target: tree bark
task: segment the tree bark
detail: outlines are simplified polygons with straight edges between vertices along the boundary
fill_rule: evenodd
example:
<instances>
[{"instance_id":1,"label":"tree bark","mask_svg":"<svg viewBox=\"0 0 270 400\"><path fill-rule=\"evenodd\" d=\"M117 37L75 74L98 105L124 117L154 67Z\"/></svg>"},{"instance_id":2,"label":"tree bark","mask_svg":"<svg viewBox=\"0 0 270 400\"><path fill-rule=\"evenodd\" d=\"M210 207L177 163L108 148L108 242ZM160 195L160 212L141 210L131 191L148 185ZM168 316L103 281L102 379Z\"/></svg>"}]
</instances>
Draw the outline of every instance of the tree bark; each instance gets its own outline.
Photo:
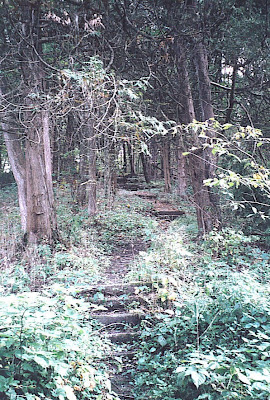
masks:
<instances>
[{"instance_id":1,"label":"tree bark","mask_svg":"<svg viewBox=\"0 0 270 400\"><path fill-rule=\"evenodd\" d=\"M124 142L122 143L123 155L123 171L125 175L127 172L127 155L126 146L126 142Z\"/></svg>"},{"instance_id":2,"label":"tree bark","mask_svg":"<svg viewBox=\"0 0 270 400\"><path fill-rule=\"evenodd\" d=\"M18 195L18 199L20 211L21 221L21 227L24 234L26 233L27 229L27 211L26 188L26 178L25 159L22 147L22 138L16 133L11 133L9 124L6 122L2 122L2 127L4 139L8 155L10 165L17 185ZM3 94L4 90L2 90L1 83L0 88L0 103L3 103ZM8 114L6 117L7 121L11 118Z\"/></svg>"},{"instance_id":3,"label":"tree bark","mask_svg":"<svg viewBox=\"0 0 270 400\"><path fill-rule=\"evenodd\" d=\"M28 129L26 143L25 161L26 169L26 182L27 204L27 240L31 243L37 243L41 240L45 240L51 243L58 238L57 231L56 216L54 208L51 160L51 154L49 132L49 115L48 111L44 110L35 115L31 121L31 125Z\"/></svg>"},{"instance_id":4,"label":"tree bark","mask_svg":"<svg viewBox=\"0 0 270 400\"><path fill-rule=\"evenodd\" d=\"M136 175L134 159L134 156L132 147L130 143L127 143L128 153L130 165L130 173L131 177L135 176Z\"/></svg>"},{"instance_id":5,"label":"tree bark","mask_svg":"<svg viewBox=\"0 0 270 400\"><path fill-rule=\"evenodd\" d=\"M89 174L89 141L91 133L89 131L88 123L86 122L83 127L81 131L80 147L80 151L79 174L79 179L77 191L77 202L80 206L84 206L87 202L87 189Z\"/></svg>"},{"instance_id":6,"label":"tree bark","mask_svg":"<svg viewBox=\"0 0 270 400\"><path fill-rule=\"evenodd\" d=\"M210 188L204 185L204 181L214 174L217 160L213 160L213 155L210 148L204 150L201 142L196 133L194 132L192 145L199 149L188 156L188 163L196 211L199 234L204 234L210 231L215 227L220 226L220 221L217 204L213 195L210 191ZM182 119L185 124L191 123L195 118L195 113L191 87L189 81L188 65L183 41L180 38L176 45L176 57L179 76L181 83L180 100L183 106ZM200 102L202 110L202 114L206 119L213 118L214 116L211 98L210 82L208 72L207 55L202 43L198 43L195 48L196 69L200 96ZM209 140L214 134L213 130L209 129ZM179 163L183 162L180 157ZM181 163L179 167L181 170Z\"/></svg>"},{"instance_id":7,"label":"tree bark","mask_svg":"<svg viewBox=\"0 0 270 400\"><path fill-rule=\"evenodd\" d=\"M21 62L20 64L24 80L25 96L25 103L23 111L24 115L25 141L26 145L25 152L25 170L27 209L27 218L26 225L27 241L30 243L37 243L44 240L50 243L58 239L56 217L54 206L52 175L52 162L50 142L50 112L46 105L45 96L45 74L38 56L41 52L40 32L40 2L35 2L25 1L21 6L22 17L21 32L22 41L20 50Z\"/></svg>"},{"instance_id":8,"label":"tree bark","mask_svg":"<svg viewBox=\"0 0 270 400\"><path fill-rule=\"evenodd\" d=\"M117 178L115 168L115 145L111 138L106 136L104 142L105 149L104 150L105 167L104 174L104 186L105 196L107 203L107 209L111 209L114 201L115 193L116 195Z\"/></svg>"},{"instance_id":9,"label":"tree bark","mask_svg":"<svg viewBox=\"0 0 270 400\"><path fill-rule=\"evenodd\" d=\"M221 215L218 196L213 190L213 189L204 185L204 180L214 178L218 160L216 155L212 153L212 145L215 139L215 131L212 125L214 123L210 120L214 119L214 114L211 96L211 85L208 72L208 63L207 52L201 40L195 45L195 63L198 82L200 102L203 121L208 121L208 128L206 131L206 138L204 140L209 146L204 147L198 152L194 154L195 158L193 173L193 178L198 181L194 184L198 199L200 201L197 213L200 221L199 226L199 230L204 234L210 231L214 228L219 228L221 224ZM197 182L201 182L200 185L200 189ZM200 143L201 147L204 143Z\"/></svg>"},{"instance_id":10,"label":"tree bark","mask_svg":"<svg viewBox=\"0 0 270 400\"><path fill-rule=\"evenodd\" d=\"M171 184L170 165L170 149L169 138L166 138L166 139L163 144L163 154L162 152L163 158L163 167L164 175L165 191L166 193L170 193L171 191Z\"/></svg>"},{"instance_id":11,"label":"tree bark","mask_svg":"<svg viewBox=\"0 0 270 400\"><path fill-rule=\"evenodd\" d=\"M96 214L97 208L96 194L97 184L96 161L96 139L94 130L93 121L89 120L88 126L89 132L88 155L89 172L89 176L87 188L88 194L88 214L91 216Z\"/></svg>"},{"instance_id":12,"label":"tree bark","mask_svg":"<svg viewBox=\"0 0 270 400\"><path fill-rule=\"evenodd\" d=\"M183 154L183 147L181 143L181 139L179 138L178 142L177 151L177 178L178 186L177 184L178 191L178 195L183 198L186 197L187 182L186 173L186 158Z\"/></svg>"},{"instance_id":13,"label":"tree bark","mask_svg":"<svg viewBox=\"0 0 270 400\"><path fill-rule=\"evenodd\" d=\"M187 58L186 55L184 43L181 37L176 41L176 60L178 73L180 80L180 86L179 101L182 106L181 119L181 123L188 124L195 119L195 113L192 94L189 78ZM183 140L180 136L179 138L178 145L178 169L178 194L182 197L186 196L187 176L187 166L186 157L182 155L184 149L182 144ZM179 133L182 135L182 132Z\"/></svg>"},{"instance_id":14,"label":"tree bark","mask_svg":"<svg viewBox=\"0 0 270 400\"><path fill-rule=\"evenodd\" d=\"M6 147L8 154L9 160L14 177L17 185L18 195L18 199L20 211L21 221L21 227L24 234L26 233L27 229L27 212L26 189L26 180L25 161L21 145L21 138L16 134L12 134L8 132L9 129L7 125L3 123L2 125L5 142Z\"/></svg>"},{"instance_id":15,"label":"tree bark","mask_svg":"<svg viewBox=\"0 0 270 400\"><path fill-rule=\"evenodd\" d=\"M141 163L142 161L143 172L145 180L145 181L147 184L150 183L149 170L149 164L144 153L140 153Z\"/></svg>"},{"instance_id":16,"label":"tree bark","mask_svg":"<svg viewBox=\"0 0 270 400\"><path fill-rule=\"evenodd\" d=\"M198 81L199 95L202 116L202 120L205 121L211 118L214 118L214 113L212 104L211 93L211 86L208 71L208 61L207 52L201 40L199 40L195 47L195 57L194 57Z\"/></svg>"},{"instance_id":17,"label":"tree bark","mask_svg":"<svg viewBox=\"0 0 270 400\"><path fill-rule=\"evenodd\" d=\"M175 45L176 62L178 74L180 81L180 87L179 100L182 105L182 110L181 115L182 123L187 124L191 123L195 118L195 113L192 92L189 78L187 58L183 38L179 37Z\"/></svg>"}]
</instances>

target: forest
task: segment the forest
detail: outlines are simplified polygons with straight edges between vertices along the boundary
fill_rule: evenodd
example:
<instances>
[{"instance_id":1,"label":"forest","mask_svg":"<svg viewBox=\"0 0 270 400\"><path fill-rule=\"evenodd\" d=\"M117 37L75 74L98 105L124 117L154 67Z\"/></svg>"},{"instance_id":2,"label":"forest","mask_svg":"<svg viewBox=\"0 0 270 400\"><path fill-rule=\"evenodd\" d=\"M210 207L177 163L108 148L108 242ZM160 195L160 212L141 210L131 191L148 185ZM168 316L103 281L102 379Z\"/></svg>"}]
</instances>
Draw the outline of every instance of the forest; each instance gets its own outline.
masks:
<instances>
[{"instance_id":1,"label":"forest","mask_svg":"<svg viewBox=\"0 0 270 400\"><path fill-rule=\"evenodd\" d=\"M0 381L0 400L233 400L270 399L270 251L269 8L267 0L0 0Z\"/></svg>"}]
</instances>

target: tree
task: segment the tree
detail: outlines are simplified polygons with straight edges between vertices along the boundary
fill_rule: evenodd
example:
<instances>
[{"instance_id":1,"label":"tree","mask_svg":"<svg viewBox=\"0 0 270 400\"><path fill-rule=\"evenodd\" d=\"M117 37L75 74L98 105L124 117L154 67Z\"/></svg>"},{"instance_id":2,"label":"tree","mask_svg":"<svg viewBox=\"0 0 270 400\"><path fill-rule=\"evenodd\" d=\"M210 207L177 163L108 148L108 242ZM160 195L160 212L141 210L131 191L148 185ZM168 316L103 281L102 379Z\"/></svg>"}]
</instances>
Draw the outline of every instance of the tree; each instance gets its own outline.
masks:
<instances>
[{"instance_id":1,"label":"tree","mask_svg":"<svg viewBox=\"0 0 270 400\"><path fill-rule=\"evenodd\" d=\"M12 101L5 95L2 103L10 111L6 113L7 122L3 126L10 162L18 187L23 232L25 233L25 239L30 243L36 243L41 240L47 240L50 244L58 238L53 195L50 138L50 109L46 94L47 93L44 67L41 60L42 51L41 11L41 2L26 2L18 4L15 28L15 36L9 39L17 42L17 55L19 62L21 85L21 101L16 118L21 120L20 128L23 132L20 139L16 133L12 138L12 133L9 133L11 126L8 122L14 113L10 112Z\"/></svg>"},{"instance_id":2,"label":"tree","mask_svg":"<svg viewBox=\"0 0 270 400\"><path fill-rule=\"evenodd\" d=\"M99 171L105 183L105 191L110 197L114 192L116 177L116 162L120 149L123 153L125 172L129 161L131 175L143 171L146 181L150 181L154 169L163 173L166 190L170 191L171 179L177 169L179 195L184 195L188 179L193 189L193 202L196 208L199 231L204 234L221 222L218 199L213 188L204 186L204 180L214 179L218 158L213 152L216 136L213 118L240 123L250 121L260 123L258 115L263 115L261 124L265 124L267 99L266 90L268 78L266 71L267 33L266 20L267 8L263 0L256 2L249 0L247 10L239 0L197 1L164 0L136 2L132 0L91 2L69 0L62 2L34 0L23 3L3 3L0 9L5 25L1 31L2 61L2 121L11 162L18 185L24 230L32 242L47 236L50 240L57 235L52 188L51 141L55 150L54 159L57 177L71 173L72 165L77 188L77 198L83 207L87 201L90 215L95 212L96 164L104 165L104 173ZM204 137L198 135L193 120L206 122L208 127ZM254 29L256 36L252 42L248 42L249 29ZM232 46L230 38L232 34L236 37ZM16 93L11 89L15 82L17 88ZM192 149L187 158L182 155ZM177 168L174 159L177 151ZM249 97L244 99L246 89Z\"/></svg>"}]
</instances>

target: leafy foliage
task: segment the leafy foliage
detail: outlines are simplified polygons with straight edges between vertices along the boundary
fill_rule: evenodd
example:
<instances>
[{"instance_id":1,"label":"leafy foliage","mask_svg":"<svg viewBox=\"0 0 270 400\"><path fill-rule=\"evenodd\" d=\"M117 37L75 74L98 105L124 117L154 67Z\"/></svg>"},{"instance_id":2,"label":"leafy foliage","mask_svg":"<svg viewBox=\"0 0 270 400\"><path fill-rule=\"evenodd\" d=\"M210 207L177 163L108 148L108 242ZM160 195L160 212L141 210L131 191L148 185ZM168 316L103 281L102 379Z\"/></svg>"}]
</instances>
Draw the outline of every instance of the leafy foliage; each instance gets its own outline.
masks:
<instances>
[{"instance_id":1,"label":"leafy foliage","mask_svg":"<svg viewBox=\"0 0 270 400\"><path fill-rule=\"evenodd\" d=\"M148 322L142 335L141 355L138 361L139 365L139 371L136 378L138 386L144 393L138 398L144 398L146 386L148 389L148 396L157 399L228 399L237 398L246 399L259 398L264 399L270 392L270 372L269 357L270 339L266 332L269 328L270 317L269 312L268 291L247 274L240 277L240 273L234 273L228 281L224 282L208 283L206 287L187 300L178 303L173 316L163 313L159 314L153 319Z\"/></svg>"},{"instance_id":2,"label":"leafy foliage","mask_svg":"<svg viewBox=\"0 0 270 400\"><path fill-rule=\"evenodd\" d=\"M269 239L268 227L269 223L270 193L270 175L269 164L264 154L269 150L269 139L263 136L261 131L251 126L241 127L230 124L220 124L218 121L212 120L202 123L195 120L184 128L188 135L192 132L196 132L199 138L207 140L200 145L204 148L210 148L212 153L219 156L219 161L216 172L215 177L204 181L204 185L214 188L218 188L219 194L224 202L223 209L232 210L239 219L239 223L244 231L249 234L259 234L267 246ZM215 136L210 140L207 133L209 129L213 129ZM183 154L196 153L199 147L192 147L190 151Z\"/></svg>"},{"instance_id":3,"label":"leafy foliage","mask_svg":"<svg viewBox=\"0 0 270 400\"><path fill-rule=\"evenodd\" d=\"M108 377L100 360L109 349L109 345L99 336L99 332L95 322L88 321L86 326L88 305L82 301L63 294L59 291L53 298L47 294L42 295L34 292L28 292L17 295L12 295L0 298L0 317L1 321L0 344L0 363L1 367L0 388L1 399L26 399L30 400L45 399L73 400L86 399L117 399L111 392Z\"/></svg>"},{"instance_id":4,"label":"leafy foliage","mask_svg":"<svg viewBox=\"0 0 270 400\"><path fill-rule=\"evenodd\" d=\"M270 375L269 352L270 347L269 326L270 320L269 287L269 255L254 246L254 239L245 237L242 233L227 229L223 231L210 233L201 247L188 245L188 237L174 223L168 234L155 243L155 248L141 256L139 276L144 272L151 276L160 298L159 309L154 305L153 313L144 324L141 340L141 348L138 357L138 370L135 376L137 398L143 400L146 396L157 400L190 399L266 399L270 392Z\"/></svg>"}]
</instances>

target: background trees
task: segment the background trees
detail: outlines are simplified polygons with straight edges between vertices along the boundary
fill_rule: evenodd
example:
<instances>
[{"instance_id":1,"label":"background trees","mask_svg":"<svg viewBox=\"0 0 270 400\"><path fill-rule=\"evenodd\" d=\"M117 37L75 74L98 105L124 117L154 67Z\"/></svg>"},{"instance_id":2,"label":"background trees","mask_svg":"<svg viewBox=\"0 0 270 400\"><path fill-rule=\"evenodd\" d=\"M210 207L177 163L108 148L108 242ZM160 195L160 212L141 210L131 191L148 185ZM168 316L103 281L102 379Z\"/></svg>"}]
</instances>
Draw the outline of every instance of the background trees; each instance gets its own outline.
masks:
<instances>
[{"instance_id":1,"label":"background trees","mask_svg":"<svg viewBox=\"0 0 270 400\"><path fill-rule=\"evenodd\" d=\"M113 1L91 2L82 1L46 2L38 0L26 2L1 2L1 13L4 24L1 33L1 122L11 166L18 186L23 229L31 243L45 239L52 243L58 236L54 206L52 176L58 181L65 179L71 185L75 200L82 205L88 203L89 215L96 212L96 197L97 179L105 184L105 192L111 199L115 190L117 167L132 175L142 171L147 183L159 175L164 176L166 192L171 190L171 181L177 180L180 195L186 195L187 181L191 184L200 233L205 233L222 224L218 197L212 186L204 186L204 181L216 179L217 153L213 154L213 147L216 143L217 134L212 119L217 118L220 123L231 123L265 128L269 98L267 91L268 10L266 2L229 0L225 2L164 0L160 1ZM192 125L185 129L194 120L207 121L203 137ZM265 158L262 150L258 157L266 169ZM181 154L193 148L192 152L185 157Z\"/></svg>"}]
</instances>

